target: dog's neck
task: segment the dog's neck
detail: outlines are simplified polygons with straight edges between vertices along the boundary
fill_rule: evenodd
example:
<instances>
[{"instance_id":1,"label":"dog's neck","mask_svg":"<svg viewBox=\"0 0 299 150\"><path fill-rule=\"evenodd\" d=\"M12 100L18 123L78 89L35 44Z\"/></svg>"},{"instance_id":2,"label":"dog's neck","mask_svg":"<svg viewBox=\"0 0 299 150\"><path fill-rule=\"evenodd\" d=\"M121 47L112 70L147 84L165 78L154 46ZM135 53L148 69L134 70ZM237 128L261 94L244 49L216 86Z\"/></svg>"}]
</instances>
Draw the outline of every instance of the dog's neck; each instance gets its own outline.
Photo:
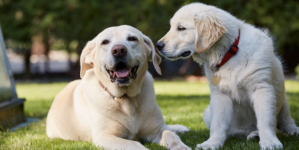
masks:
<instances>
[{"instance_id":1,"label":"dog's neck","mask_svg":"<svg viewBox=\"0 0 299 150\"><path fill-rule=\"evenodd\" d=\"M196 54L193 56L198 63L202 65L204 64L210 68L211 70L215 70L215 68L222 60L224 56L231 47L235 40L238 36L239 31L239 27L236 27L235 30L229 31L223 34L221 38L212 46L205 52L201 54Z\"/></svg>"},{"instance_id":2,"label":"dog's neck","mask_svg":"<svg viewBox=\"0 0 299 150\"><path fill-rule=\"evenodd\" d=\"M122 98L127 97L127 94L125 94L120 97L115 97L107 88L107 86L106 88L100 80L99 81L100 86L105 90L103 91L106 91L113 99L117 100L115 99L124 99Z\"/></svg>"}]
</instances>

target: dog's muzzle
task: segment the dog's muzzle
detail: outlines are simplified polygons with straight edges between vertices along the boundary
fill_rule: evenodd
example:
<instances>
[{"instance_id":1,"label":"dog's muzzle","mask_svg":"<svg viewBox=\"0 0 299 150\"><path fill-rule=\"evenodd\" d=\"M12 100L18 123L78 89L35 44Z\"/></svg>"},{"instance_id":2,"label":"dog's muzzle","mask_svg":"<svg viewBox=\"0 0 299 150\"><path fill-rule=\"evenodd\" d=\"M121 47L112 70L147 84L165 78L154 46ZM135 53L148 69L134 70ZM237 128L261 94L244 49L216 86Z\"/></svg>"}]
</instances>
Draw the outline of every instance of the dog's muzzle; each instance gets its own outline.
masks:
<instances>
[{"instance_id":1,"label":"dog's muzzle","mask_svg":"<svg viewBox=\"0 0 299 150\"><path fill-rule=\"evenodd\" d=\"M106 67L106 70L108 73L110 77L110 79L112 83L116 81L118 82L116 83L121 85L124 84L128 84L131 78L132 79L136 79L137 75L137 71L139 67L139 65L135 65L134 67L130 67L125 63L121 61L122 62L118 62L112 69L107 69Z\"/></svg>"}]
</instances>

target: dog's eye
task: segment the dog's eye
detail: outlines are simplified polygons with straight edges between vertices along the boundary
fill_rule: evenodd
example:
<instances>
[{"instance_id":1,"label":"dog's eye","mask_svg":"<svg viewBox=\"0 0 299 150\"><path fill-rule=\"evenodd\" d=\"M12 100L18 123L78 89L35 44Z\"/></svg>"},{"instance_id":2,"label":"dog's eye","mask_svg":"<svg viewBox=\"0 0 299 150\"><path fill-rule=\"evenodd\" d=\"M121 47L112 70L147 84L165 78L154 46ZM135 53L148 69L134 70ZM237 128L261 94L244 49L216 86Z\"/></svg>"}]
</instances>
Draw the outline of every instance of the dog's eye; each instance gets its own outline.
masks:
<instances>
[{"instance_id":1,"label":"dog's eye","mask_svg":"<svg viewBox=\"0 0 299 150\"><path fill-rule=\"evenodd\" d=\"M131 36L126 39L129 41L137 41L137 38L133 36Z\"/></svg>"},{"instance_id":2,"label":"dog's eye","mask_svg":"<svg viewBox=\"0 0 299 150\"><path fill-rule=\"evenodd\" d=\"M185 28L180 26L176 29L179 31L182 31L187 29Z\"/></svg>"},{"instance_id":3,"label":"dog's eye","mask_svg":"<svg viewBox=\"0 0 299 150\"><path fill-rule=\"evenodd\" d=\"M105 45L109 43L109 40L103 40L101 44Z\"/></svg>"}]
</instances>

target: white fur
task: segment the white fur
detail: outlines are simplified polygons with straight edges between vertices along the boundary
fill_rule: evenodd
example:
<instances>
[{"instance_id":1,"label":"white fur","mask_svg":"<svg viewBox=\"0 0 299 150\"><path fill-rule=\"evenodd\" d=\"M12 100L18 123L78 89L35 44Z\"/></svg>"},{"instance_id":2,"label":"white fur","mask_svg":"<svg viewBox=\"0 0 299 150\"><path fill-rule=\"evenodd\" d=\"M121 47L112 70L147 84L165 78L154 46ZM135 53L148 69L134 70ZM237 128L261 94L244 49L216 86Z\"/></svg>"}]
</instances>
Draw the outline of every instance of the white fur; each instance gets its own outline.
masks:
<instances>
[{"instance_id":1,"label":"white fur","mask_svg":"<svg viewBox=\"0 0 299 150\"><path fill-rule=\"evenodd\" d=\"M158 65L159 56L155 52L151 40L136 29L130 26L119 26L109 28L100 33L100 34L86 45L81 55L81 74L82 80L73 81L56 96L47 117L47 135L51 138L61 138L67 140L78 140L91 141L98 146L111 150L117 149L136 150L143 150L148 149L136 141L132 141L142 139L151 142L157 143L173 150L182 149L190 150L190 148L184 144L174 132L185 132L190 130L184 126L177 125L167 126L164 121L160 109L155 100L155 94L153 84L153 78L147 70L148 60L152 60ZM135 65L136 61L140 65L138 70L136 79L132 79L128 85L119 86L115 83L110 82L109 76L104 67L111 65L113 59L111 51L113 46L121 43L127 47L127 55L130 66ZM119 97L125 94L129 96L115 99L106 91L101 87L100 82L110 91L112 95ZM127 41L128 35L137 37L139 41ZM110 40L109 44L101 44L104 39ZM154 66L159 70L159 66L156 66Z\"/></svg>"},{"instance_id":2,"label":"white fur","mask_svg":"<svg viewBox=\"0 0 299 150\"><path fill-rule=\"evenodd\" d=\"M227 136L243 134L248 136L249 139L259 134L260 140L259 144L262 149L267 149L282 148L282 144L278 139L275 132L276 127L280 130L288 134L299 134L299 129L290 115L289 108L286 98L284 83L283 69L280 61L275 54L272 40L268 33L251 25L247 24L228 13L215 7L199 3L193 3L183 7L177 11L171 20L171 29L160 41L165 42L165 48L159 52L166 57L172 60L183 58L180 54L189 50L194 60L204 66L205 73L210 83L211 97L210 106L204 111L204 120L207 126L210 130L210 138L206 141L197 145L197 148L210 149L215 149L223 146ZM240 36L239 49L238 53L234 56L216 72L212 71L216 65L220 63L223 57L238 36L238 29L240 29ZM220 77L221 81L219 85L213 85L210 80L213 75ZM200 30L198 25L203 24L207 19L210 25ZM179 24L187 29L183 31L176 30Z\"/></svg>"}]
</instances>

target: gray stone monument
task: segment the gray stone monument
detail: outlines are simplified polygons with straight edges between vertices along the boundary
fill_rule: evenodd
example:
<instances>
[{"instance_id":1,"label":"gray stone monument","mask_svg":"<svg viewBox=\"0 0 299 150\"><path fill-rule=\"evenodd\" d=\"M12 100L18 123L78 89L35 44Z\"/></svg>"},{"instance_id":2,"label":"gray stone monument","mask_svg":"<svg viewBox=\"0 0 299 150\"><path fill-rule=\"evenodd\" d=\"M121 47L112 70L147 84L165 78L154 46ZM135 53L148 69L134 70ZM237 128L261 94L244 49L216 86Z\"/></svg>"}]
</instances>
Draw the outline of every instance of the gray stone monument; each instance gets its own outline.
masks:
<instances>
[{"instance_id":1,"label":"gray stone monument","mask_svg":"<svg viewBox=\"0 0 299 150\"><path fill-rule=\"evenodd\" d=\"M1 29L0 27L0 130L5 130L3 129L9 128L25 121L24 110L23 111L24 106L23 104L25 100L26 99L18 99L16 91L13 76L7 56L6 51L4 40Z\"/></svg>"}]
</instances>

